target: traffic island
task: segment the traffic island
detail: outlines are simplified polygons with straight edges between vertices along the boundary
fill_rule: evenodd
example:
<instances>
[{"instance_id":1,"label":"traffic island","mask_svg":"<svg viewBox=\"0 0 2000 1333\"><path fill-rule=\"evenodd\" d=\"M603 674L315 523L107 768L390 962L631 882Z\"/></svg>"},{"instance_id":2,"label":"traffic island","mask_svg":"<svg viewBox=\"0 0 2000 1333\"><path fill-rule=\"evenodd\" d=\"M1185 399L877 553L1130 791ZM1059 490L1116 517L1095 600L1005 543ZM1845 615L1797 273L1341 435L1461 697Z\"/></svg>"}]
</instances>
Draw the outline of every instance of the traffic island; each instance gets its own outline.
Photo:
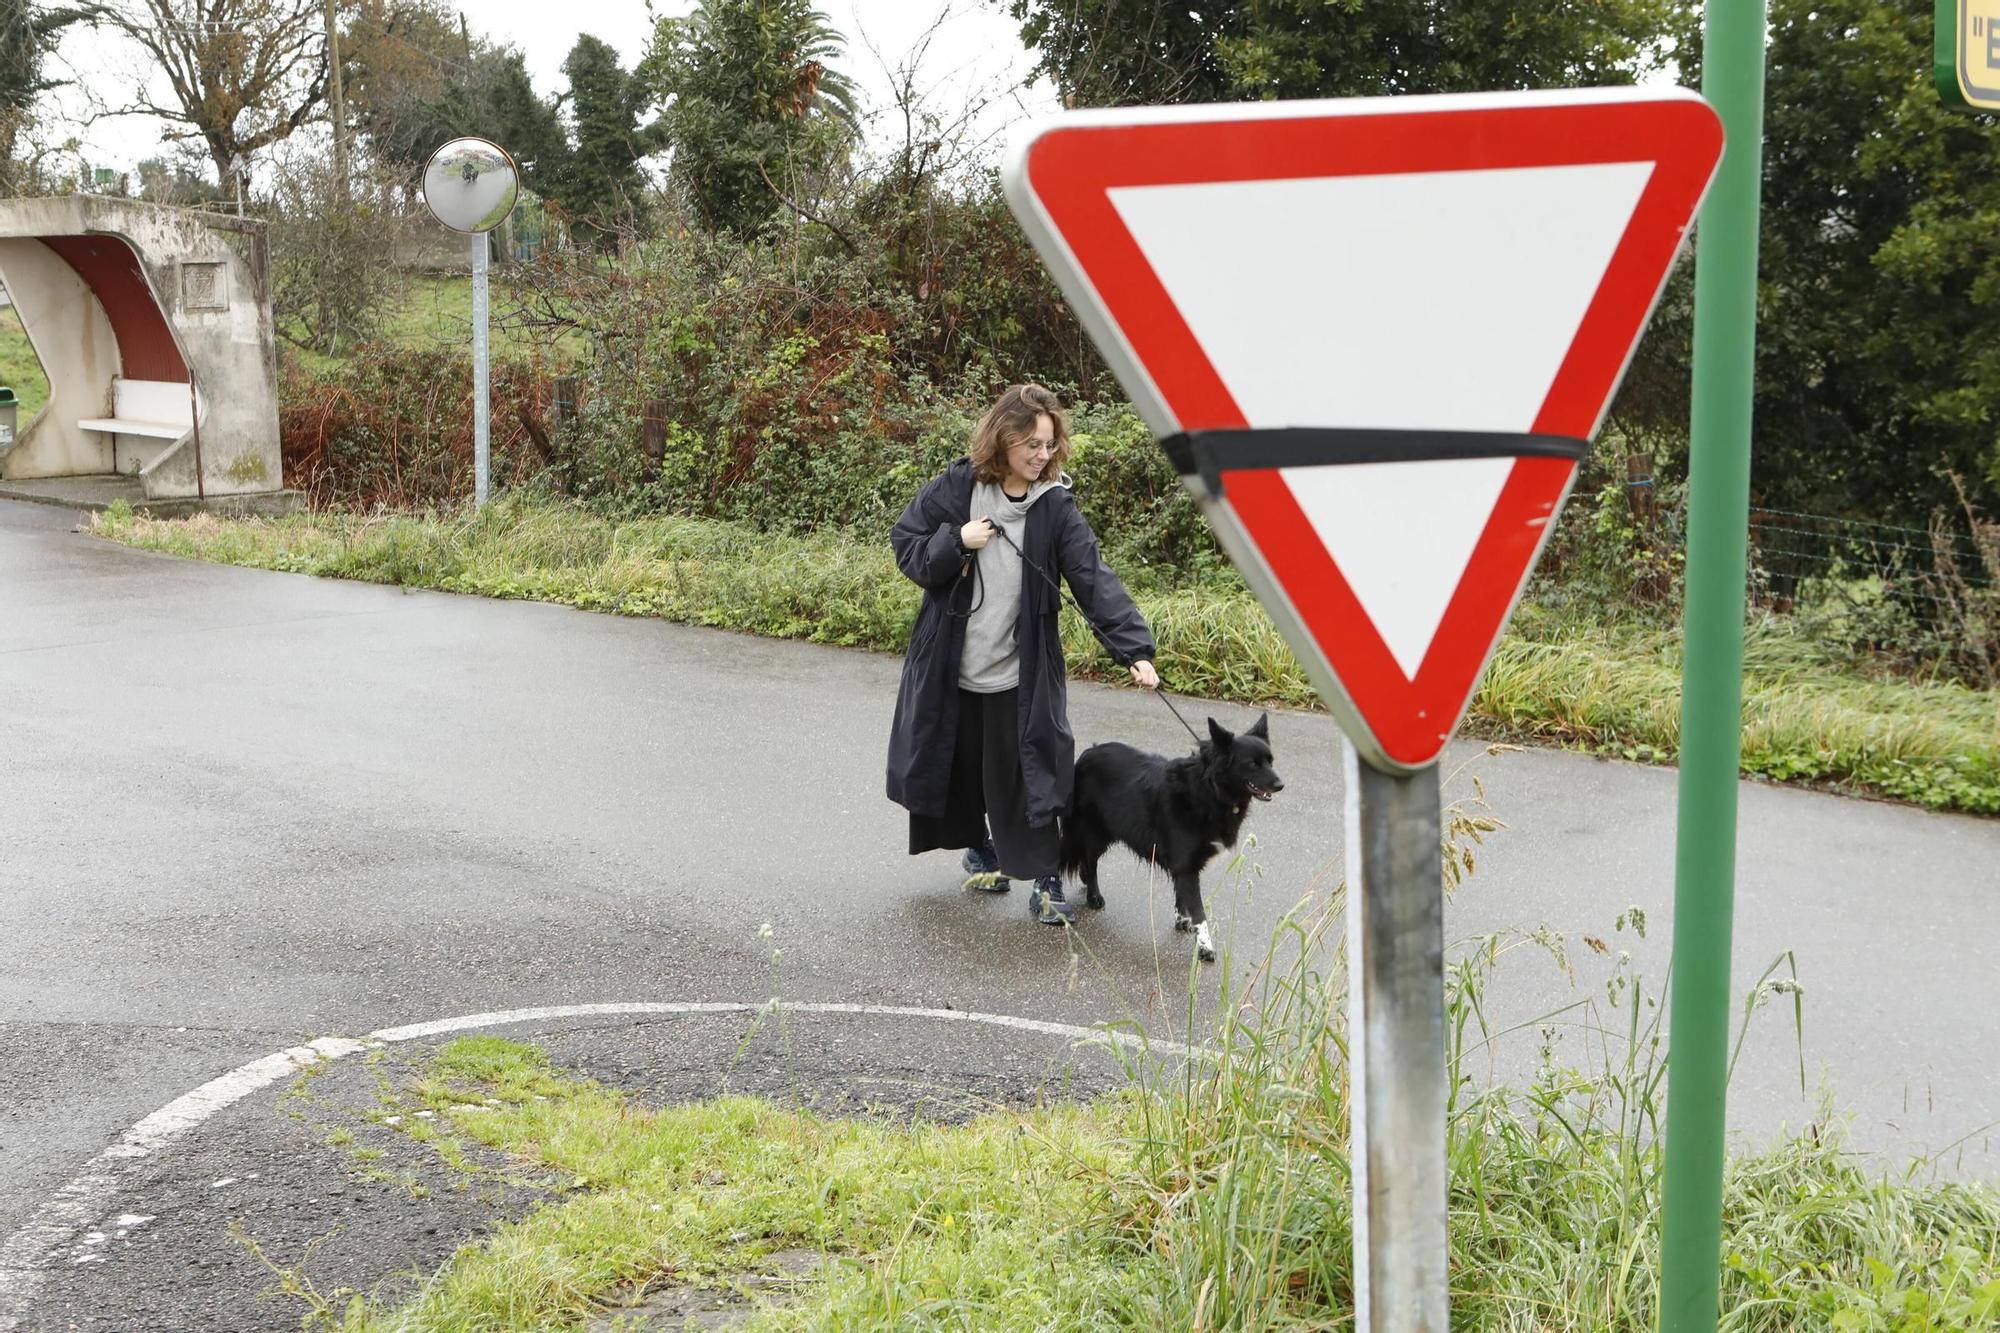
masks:
<instances>
[{"instance_id":1,"label":"traffic island","mask_svg":"<svg viewBox=\"0 0 2000 1333\"><path fill-rule=\"evenodd\" d=\"M532 1021L367 1048L310 1065L227 1108L122 1174L101 1215L47 1256L21 1328L290 1330L315 1313L337 1317L358 1294L377 1312L412 1302L462 1245L494 1238L508 1222L593 1197L604 1184L482 1141L481 1119L546 1116L583 1081L633 1112L701 1106L698 1116L798 1116L800 1125L845 1118L900 1124L966 1124L988 1113L1096 1097L1127 1082L1130 1053L1046 1031L895 1015L756 1011ZM629 1279L614 1278L591 1304L591 1315L626 1328L703 1327L818 1281L829 1258L792 1238L748 1235L673 1265L640 1262ZM697 1194L727 1183L697 1171L689 1180Z\"/></svg>"}]
</instances>

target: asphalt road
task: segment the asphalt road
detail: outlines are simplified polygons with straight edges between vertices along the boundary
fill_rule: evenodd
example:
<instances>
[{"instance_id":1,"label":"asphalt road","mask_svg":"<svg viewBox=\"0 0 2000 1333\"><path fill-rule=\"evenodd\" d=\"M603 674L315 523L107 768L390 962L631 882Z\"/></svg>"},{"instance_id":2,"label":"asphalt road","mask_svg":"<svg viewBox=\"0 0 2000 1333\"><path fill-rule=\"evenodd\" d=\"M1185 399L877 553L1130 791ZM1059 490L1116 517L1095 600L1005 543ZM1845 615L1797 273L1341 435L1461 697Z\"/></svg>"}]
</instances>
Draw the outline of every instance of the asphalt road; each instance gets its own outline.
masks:
<instances>
[{"instance_id":1,"label":"asphalt road","mask_svg":"<svg viewBox=\"0 0 2000 1333\"><path fill-rule=\"evenodd\" d=\"M123 549L75 532L68 511L0 501L0 1235L9 1232L128 1125L208 1078L304 1038L524 1005L796 998L978 1010L1084 1024L1123 1017L1177 1037L1185 1025L1188 946L1136 861L1107 861L1107 908L1070 936L1030 921L1023 895L964 895L953 857L905 855L903 818L880 791L898 659L579 612L197 564ZM1757 1014L1731 1090L1731 1120L1748 1142L1815 1116L1821 1087L1849 1117L1855 1144L1891 1163L1944 1150L1947 1173L2000 1179L2000 969L2000 823L1745 784L1734 963L1740 993L1788 949L1806 986L1803 1039L1777 1004ZM1477 775L1506 831L1491 836L1447 913L1448 937L1548 926L1569 932L1573 977L1533 947L1508 953L1490 984L1497 1021L1526 1024L1497 1053L1502 1075L1531 1063L1545 1013L1604 993L1620 949L1656 991L1671 931L1675 774L1548 751L1490 754L1468 744L1454 751L1456 795ZM1239 958L1260 952L1284 910L1340 877L1341 742L1325 717L1280 713L1270 725L1286 792L1250 818L1257 842L1240 874L1211 876L1210 915ZM1080 743L1120 738L1164 752L1188 743L1168 711L1136 691L1076 686L1071 711ZM884 1038L899 1068L922 1062L927 1034ZM1566 1019L1554 1026L1565 1055L1583 1060L1587 1034ZM1612 925L1633 904L1649 915L1645 941ZM1252 715L1224 705L1207 711L1236 726ZM1610 955L1582 948L1574 931L1604 939Z\"/></svg>"}]
</instances>

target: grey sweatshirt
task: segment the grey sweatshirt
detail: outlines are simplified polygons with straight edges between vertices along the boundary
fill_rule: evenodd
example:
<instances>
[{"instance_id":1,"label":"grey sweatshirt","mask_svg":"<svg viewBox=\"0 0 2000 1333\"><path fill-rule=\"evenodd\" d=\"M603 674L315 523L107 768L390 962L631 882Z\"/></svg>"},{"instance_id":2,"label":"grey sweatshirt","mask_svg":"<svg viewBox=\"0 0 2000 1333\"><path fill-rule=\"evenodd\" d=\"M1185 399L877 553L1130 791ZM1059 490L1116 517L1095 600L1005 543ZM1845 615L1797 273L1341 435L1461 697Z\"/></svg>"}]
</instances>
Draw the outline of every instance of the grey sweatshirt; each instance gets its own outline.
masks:
<instances>
[{"instance_id":1,"label":"grey sweatshirt","mask_svg":"<svg viewBox=\"0 0 2000 1333\"><path fill-rule=\"evenodd\" d=\"M1023 500L1011 500L999 484L974 482L970 513L972 518L990 517L1013 540L1011 545L997 534L976 555L982 590L968 619L959 676L959 687L977 693L996 693L1017 687L1019 679L1018 626L1024 565L1016 547L1024 548L1027 513L1041 496L1058 487L1069 488L1072 480L1064 473L1055 481L1036 482ZM1059 578L1059 571L1048 570L1050 576Z\"/></svg>"}]
</instances>

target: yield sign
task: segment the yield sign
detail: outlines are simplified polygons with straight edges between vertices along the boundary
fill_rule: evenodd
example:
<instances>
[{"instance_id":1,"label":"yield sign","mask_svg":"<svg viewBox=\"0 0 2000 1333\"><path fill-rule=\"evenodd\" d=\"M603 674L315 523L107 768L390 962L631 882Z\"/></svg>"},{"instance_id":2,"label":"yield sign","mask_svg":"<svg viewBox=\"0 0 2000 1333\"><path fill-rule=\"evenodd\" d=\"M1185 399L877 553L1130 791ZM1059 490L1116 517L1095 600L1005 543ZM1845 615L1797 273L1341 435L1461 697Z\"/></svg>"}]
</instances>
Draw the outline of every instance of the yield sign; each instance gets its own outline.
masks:
<instances>
[{"instance_id":1,"label":"yield sign","mask_svg":"<svg viewBox=\"0 0 2000 1333\"><path fill-rule=\"evenodd\" d=\"M1677 90L1605 89L1100 110L1039 122L1010 146L1002 177L1009 203L1143 417L1162 440L1231 554L1369 762L1395 772L1434 762L1465 708L1619 382L1721 153L1721 122L1699 96Z\"/></svg>"}]
</instances>

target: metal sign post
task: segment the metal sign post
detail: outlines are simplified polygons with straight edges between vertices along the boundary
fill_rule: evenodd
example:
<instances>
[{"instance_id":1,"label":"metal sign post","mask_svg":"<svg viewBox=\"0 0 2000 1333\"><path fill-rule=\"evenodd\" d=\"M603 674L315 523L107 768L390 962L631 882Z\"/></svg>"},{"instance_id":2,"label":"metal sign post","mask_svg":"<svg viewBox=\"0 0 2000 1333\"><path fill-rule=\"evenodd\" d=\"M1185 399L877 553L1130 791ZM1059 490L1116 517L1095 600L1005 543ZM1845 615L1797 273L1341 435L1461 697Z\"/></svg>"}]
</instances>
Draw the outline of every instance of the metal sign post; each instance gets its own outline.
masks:
<instances>
[{"instance_id":1,"label":"metal sign post","mask_svg":"<svg viewBox=\"0 0 2000 1333\"><path fill-rule=\"evenodd\" d=\"M423 170L423 192L428 207L444 226L470 234L471 254L475 504L483 507L489 496L490 393L488 343L488 233L506 222L519 196L518 172L507 152L487 140L469 137L451 140L437 149Z\"/></svg>"},{"instance_id":2,"label":"metal sign post","mask_svg":"<svg viewBox=\"0 0 2000 1333\"><path fill-rule=\"evenodd\" d=\"M1446 1148L1447 1080L1442 972L1443 946L1440 782L1436 764L1405 775L1388 774L1362 762L1352 744L1346 746L1351 1168L1354 1180L1355 1292L1359 1329L1441 1331L1448 1327L1448 1272Z\"/></svg>"},{"instance_id":3,"label":"metal sign post","mask_svg":"<svg viewBox=\"0 0 2000 1333\"><path fill-rule=\"evenodd\" d=\"M1690 92L1632 88L1083 111L1036 123L1010 145L1001 178L1012 211L1347 735L1351 1133L1358 1329L1365 1333L1442 1333L1449 1320L1440 790L1437 765L1556 519L1684 238L1722 147L1714 111Z\"/></svg>"}]
</instances>

